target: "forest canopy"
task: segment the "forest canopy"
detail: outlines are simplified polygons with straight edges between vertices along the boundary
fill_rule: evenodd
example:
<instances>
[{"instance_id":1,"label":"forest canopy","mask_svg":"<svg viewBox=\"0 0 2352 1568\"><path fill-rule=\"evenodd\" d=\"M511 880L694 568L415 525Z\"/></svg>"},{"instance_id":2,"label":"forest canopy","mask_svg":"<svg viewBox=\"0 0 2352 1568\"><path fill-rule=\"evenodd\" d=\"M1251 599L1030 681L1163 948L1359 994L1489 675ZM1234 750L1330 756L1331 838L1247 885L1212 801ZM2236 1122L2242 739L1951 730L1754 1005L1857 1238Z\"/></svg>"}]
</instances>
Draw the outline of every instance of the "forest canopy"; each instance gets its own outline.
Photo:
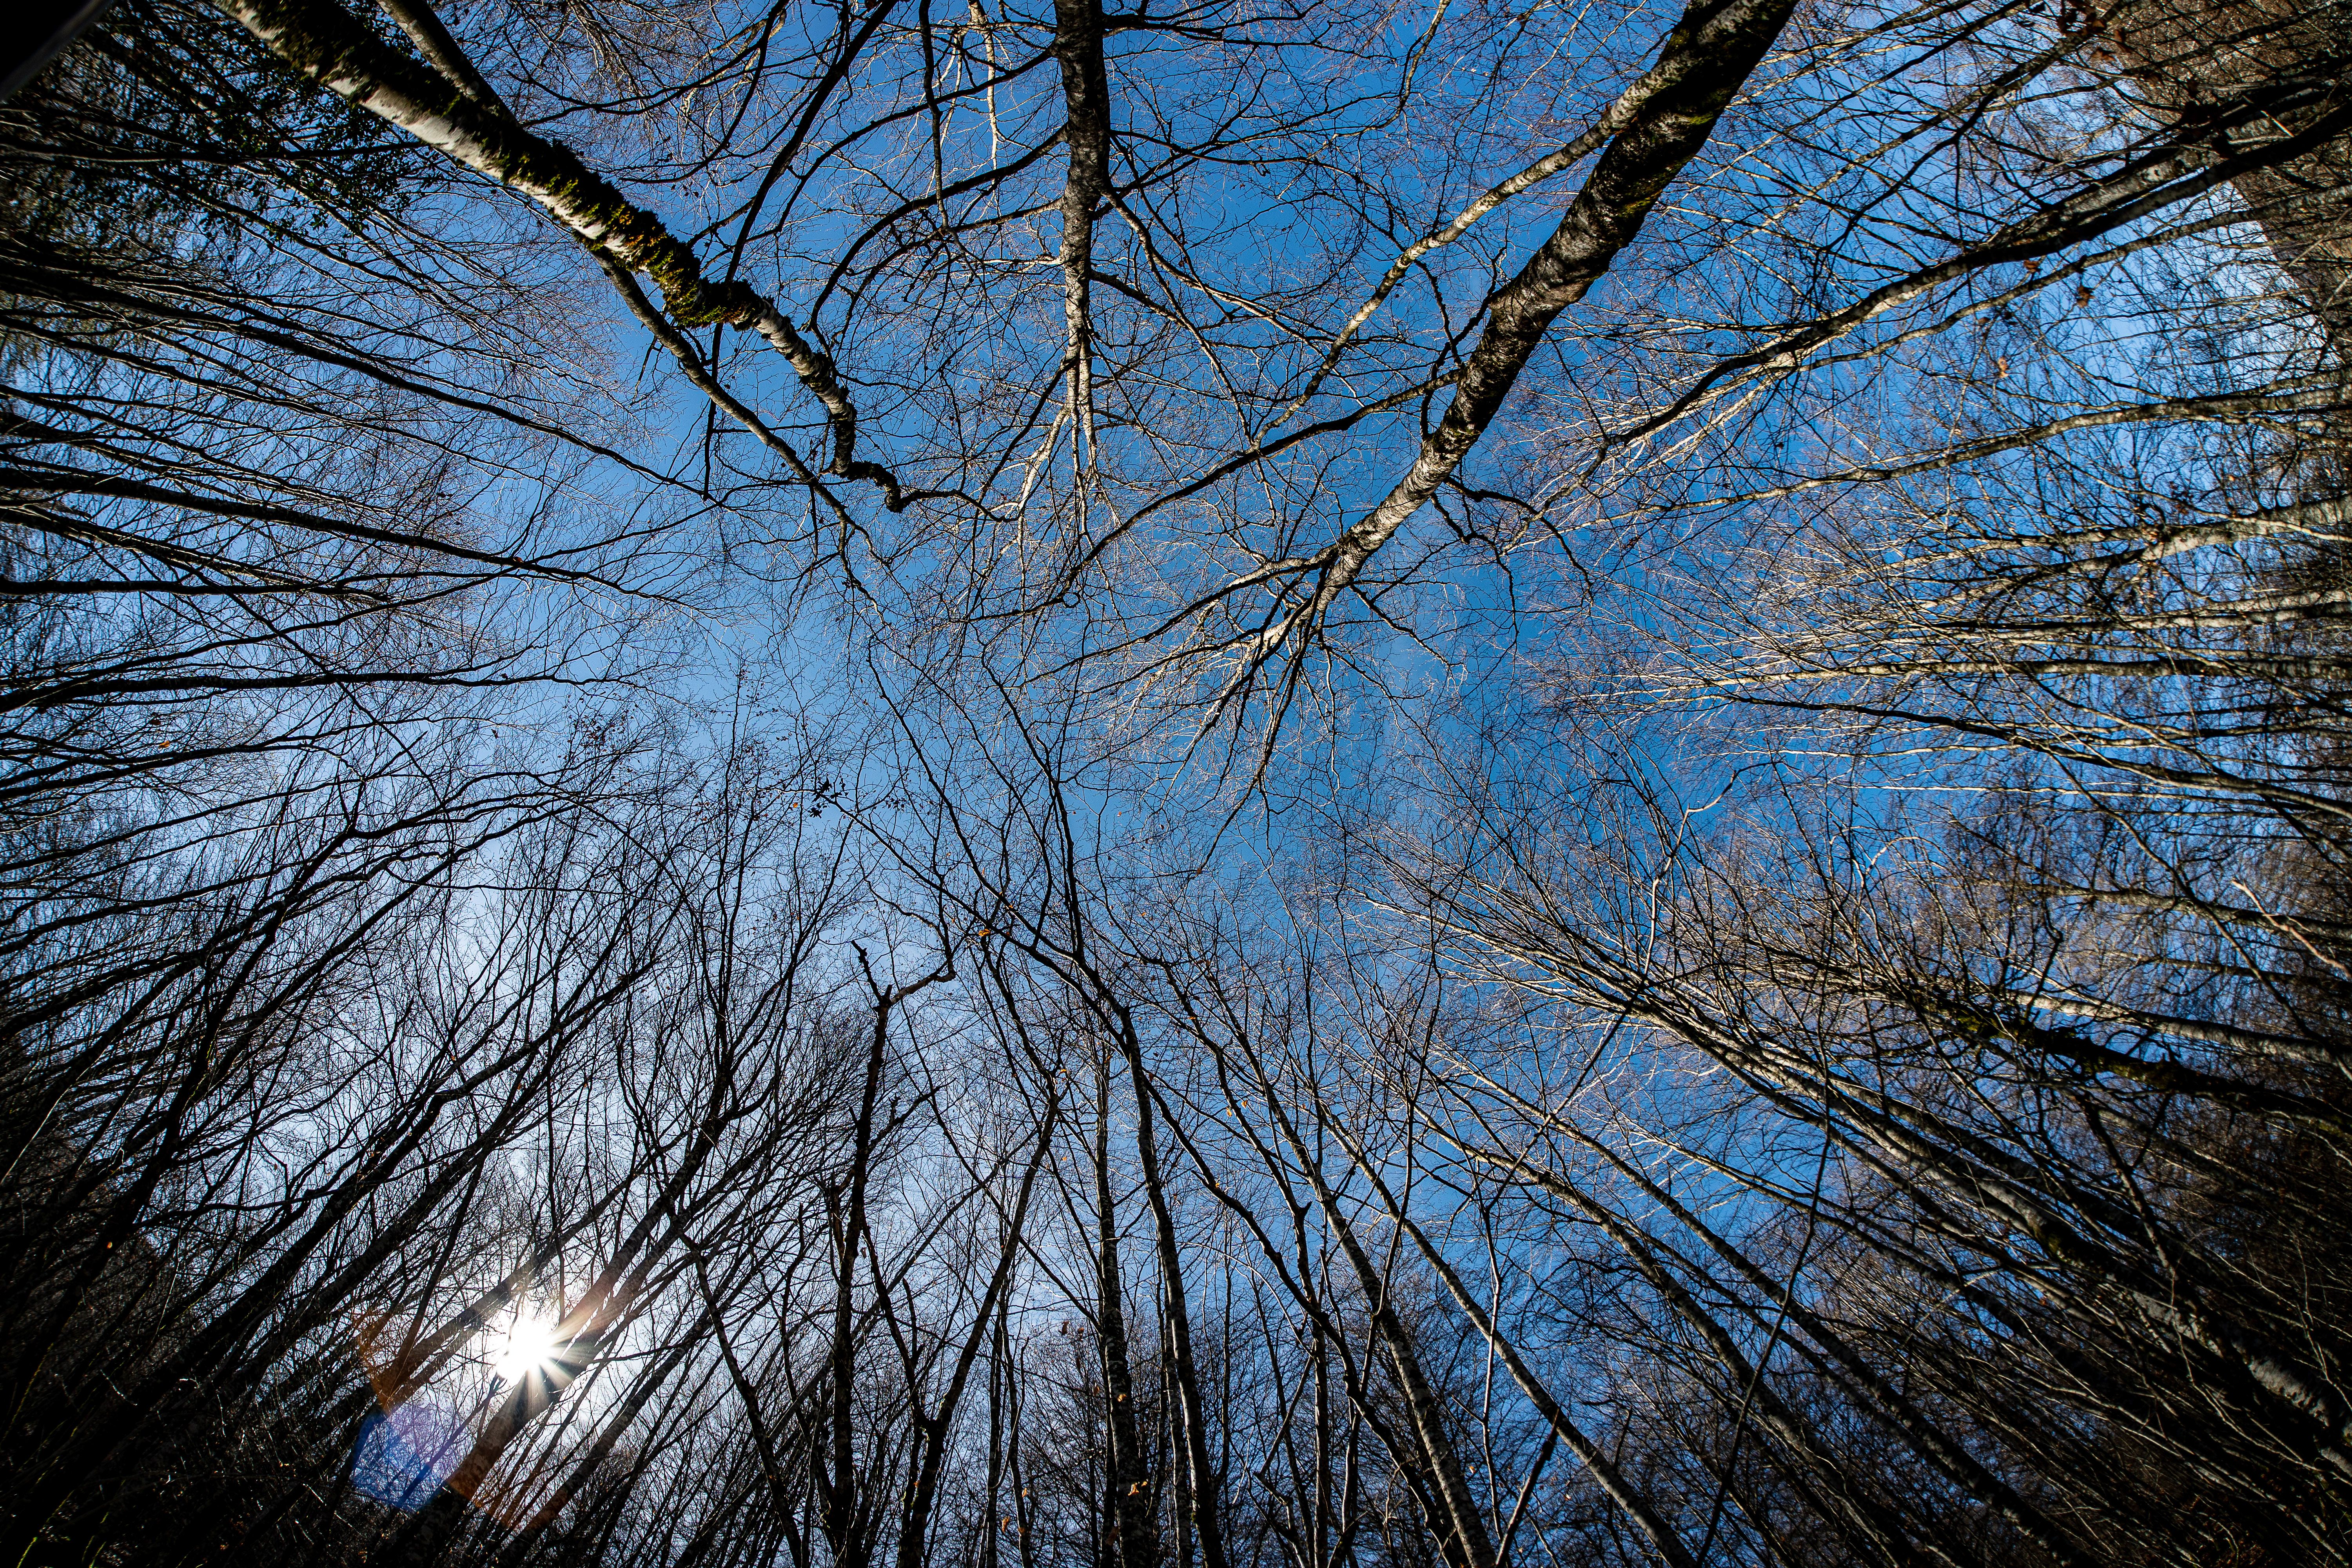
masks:
<instances>
[{"instance_id":1,"label":"forest canopy","mask_svg":"<svg viewBox=\"0 0 2352 1568\"><path fill-rule=\"evenodd\" d=\"M1448 0L119 0L16 45L0 147L0 1564L533 1568L2016 1568L2352 1564L2352 14L2342 0L1697 0L1686 7Z\"/></svg>"}]
</instances>

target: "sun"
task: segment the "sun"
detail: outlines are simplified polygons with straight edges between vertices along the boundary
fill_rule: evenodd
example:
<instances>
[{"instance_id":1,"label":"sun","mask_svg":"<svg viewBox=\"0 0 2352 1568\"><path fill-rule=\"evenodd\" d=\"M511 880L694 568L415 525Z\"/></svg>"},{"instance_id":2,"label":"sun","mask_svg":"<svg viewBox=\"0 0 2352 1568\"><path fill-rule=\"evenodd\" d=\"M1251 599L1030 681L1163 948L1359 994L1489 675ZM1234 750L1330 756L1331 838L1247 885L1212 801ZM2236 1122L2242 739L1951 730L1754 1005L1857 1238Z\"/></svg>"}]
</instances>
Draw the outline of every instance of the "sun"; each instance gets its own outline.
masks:
<instances>
[{"instance_id":1,"label":"sun","mask_svg":"<svg viewBox=\"0 0 2352 1568\"><path fill-rule=\"evenodd\" d=\"M495 1371L499 1377L509 1381L548 1362L556 1347L556 1325L551 1321L518 1316L499 1342Z\"/></svg>"}]
</instances>

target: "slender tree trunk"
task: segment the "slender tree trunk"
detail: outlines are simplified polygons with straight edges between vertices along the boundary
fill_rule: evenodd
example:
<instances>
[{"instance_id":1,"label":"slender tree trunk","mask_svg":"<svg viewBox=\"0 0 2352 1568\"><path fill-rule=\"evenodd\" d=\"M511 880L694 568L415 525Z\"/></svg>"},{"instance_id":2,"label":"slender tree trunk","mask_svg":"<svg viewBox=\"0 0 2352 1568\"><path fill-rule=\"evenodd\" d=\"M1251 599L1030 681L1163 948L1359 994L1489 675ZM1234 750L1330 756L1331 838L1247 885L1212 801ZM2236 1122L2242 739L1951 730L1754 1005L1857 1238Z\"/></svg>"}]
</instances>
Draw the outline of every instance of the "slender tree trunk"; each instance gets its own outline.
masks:
<instances>
[{"instance_id":1,"label":"slender tree trunk","mask_svg":"<svg viewBox=\"0 0 2352 1568\"><path fill-rule=\"evenodd\" d=\"M1105 1048L1097 1055L1097 1112L1094 1152L1097 1230L1097 1315L1110 1446L1108 1471L1110 1497L1120 1568L1155 1568L1158 1543L1150 1479L1140 1449L1118 1258L1117 1224L1109 1162L1109 1056Z\"/></svg>"},{"instance_id":2,"label":"slender tree trunk","mask_svg":"<svg viewBox=\"0 0 2352 1568\"><path fill-rule=\"evenodd\" d=\"M1122 1010L1118 1018L1122 1046L1136 1101L1138 1157L1154 1221L1175 1387L1174 1417L1182 1450L1190 1522L1199 1540L1204 1568L1227 1568L1215 1470L1208 1443L1208 1414L1203 1405L1193 1351L1181 1254L1156 1144L1152 1090L1132 1019Z\"/></svg>"}]
</instances>

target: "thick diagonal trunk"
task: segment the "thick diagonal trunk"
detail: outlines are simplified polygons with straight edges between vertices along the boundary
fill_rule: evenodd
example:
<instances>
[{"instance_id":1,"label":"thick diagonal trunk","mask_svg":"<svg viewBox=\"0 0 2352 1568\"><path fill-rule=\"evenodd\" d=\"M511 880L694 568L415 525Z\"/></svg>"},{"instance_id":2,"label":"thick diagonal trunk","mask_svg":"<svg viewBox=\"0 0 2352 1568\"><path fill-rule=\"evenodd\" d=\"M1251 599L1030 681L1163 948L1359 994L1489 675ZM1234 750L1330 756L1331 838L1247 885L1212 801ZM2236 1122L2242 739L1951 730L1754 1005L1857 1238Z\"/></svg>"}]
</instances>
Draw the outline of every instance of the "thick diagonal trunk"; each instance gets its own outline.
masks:
<instances>
[{"instance_id":1,"label":"thick diagonal trunk","mask_svg":"<svg viewBox=\"0 0 2352 1568\"><path fill-rule=\"evenodd\" d=\"M1624 129L1607 145L1554 233L1491 302L1486 331L1462 367L1452 402L1406 473L1379 504L1326 551L1311 598L1296 616L1268 630L1259 653L1270 655L1300 619L1309 632L1400 528L1437 493L1485 434L1554 321L1607 273L1619 253L1636 237L1660 196L1704 147L1724 110L1771 47L1793 10L1793 0L1702 0L1689 8L1660 47L1657 63L1642 86L1649 93Z\"/></svg>"},{"instance_id":2,"label":"thick diagonal trunk","mask_svg":"<svg viewBox=\"0 0 2352 1568\"><path fill-rule=\"evenodd\" d=\"M2339 98L2352 57L2352 6L2340 0L2144 0L2109 7L2095 23L2111 40L2151 110L2184 128L2231 100L2262 102L2297 84L2333 82ZM2352 354L2352 137L2339 136L2298 157L2241 175L2232 184L2262 230L2274 258L2341 355ZM2318 110L2278 114L2274 129L2283 135L2299 132Z\"/></svg>"},{"instance_id":3,"label":"thick diagonal trunk","mask_svg":"<svg viewBox=\"0 0 2352 1568\"><path fill-rule=\"evenodd\" d=\"M629 274L651 277L661 290L666 323L682 329L724 322L756 333L786 359L803 386L825 407L833 447L827 471L880 485L894 508L904 503L895 478L883 467L856 457L858 415L831 358L806 339L777 304L740 280L706 278L692 247L559 142L536 135L496 103L482 101L480 79L468 69L446 77L389 47L331 0L218 0L220 9L295 70L341 99L382 119L461 164L535 202L592 254ZM407 3L399 7L431 43L438 26L421 7Z\"/></svg>"}]
</instances>

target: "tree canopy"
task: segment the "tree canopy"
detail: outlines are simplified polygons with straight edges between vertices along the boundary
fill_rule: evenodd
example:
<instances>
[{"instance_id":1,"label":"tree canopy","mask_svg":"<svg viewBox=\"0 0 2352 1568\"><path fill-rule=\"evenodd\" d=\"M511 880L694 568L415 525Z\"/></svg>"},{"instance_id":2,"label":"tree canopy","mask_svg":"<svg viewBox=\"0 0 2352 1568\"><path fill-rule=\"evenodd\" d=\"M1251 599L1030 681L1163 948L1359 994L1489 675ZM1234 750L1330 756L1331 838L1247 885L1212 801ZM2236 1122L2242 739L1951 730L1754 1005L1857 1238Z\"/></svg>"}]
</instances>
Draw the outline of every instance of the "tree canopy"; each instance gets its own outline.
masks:
<instances>
[{"instance_id":1,"label":"tree canopy","mask_svg":"<svg viewBox=\"0 0 2352 1568\"><path fill-rule=\"evenodd\" d=\"M0 1564L674 1568L2023 1568L2352 1563L2352 18L2342 0L1693 0L1686 9L1456 0L119 0L0 104Z\"/></svg>"}]
</instances>

